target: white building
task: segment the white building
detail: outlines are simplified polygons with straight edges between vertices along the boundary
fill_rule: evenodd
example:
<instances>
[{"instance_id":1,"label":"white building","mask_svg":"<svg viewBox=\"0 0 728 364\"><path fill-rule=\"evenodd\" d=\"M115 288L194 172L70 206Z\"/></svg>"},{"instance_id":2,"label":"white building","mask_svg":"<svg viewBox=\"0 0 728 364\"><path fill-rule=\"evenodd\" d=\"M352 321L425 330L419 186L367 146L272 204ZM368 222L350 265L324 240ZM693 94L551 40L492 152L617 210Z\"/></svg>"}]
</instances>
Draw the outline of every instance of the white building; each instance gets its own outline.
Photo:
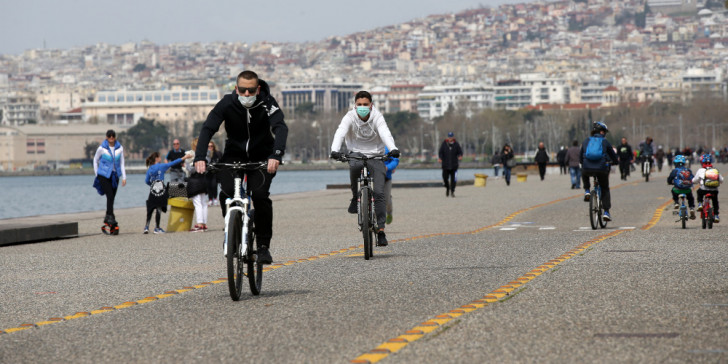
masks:
<instances>
[{"instance_id":1,"label":"white building","mask_svg":"<svg viewBox=\"0 0 728 364\"><path fill-rule=\"evenodd\" d=\"M361 91L363 86L361 84L347 83L295 83L291 84L283 85L280 98L277 98L280 107L287 110L293 110L298 106L305 103L310 103L314 104L314 110L318 112L340 112L354 105L354 98L357 92Z\"/></svg>"},{"instance_id":2,"label":"white building","mask_svg":"<svg viewBox=\"0 0 728 364\"><path fill-rule=\"evenodd\" d=\"M428 120L438 117L443 116L450 107L464 108L473 110L491 108L493 107L493 87L484 85L474 85L439 86L425 86L419 94L417 98L417 111L421 118Z\"/></svg>"},{"instance_id":3,"label":"white building","mask_svg":"<svg viewBox=\"0 0 728 364\"><path fill-rule=\"evenodd\" d=\"M5 125L12 125L16 126L40 122L40 106L34 93L24 92L12 92L5 94L0 94L0 108L2 111L2 119L0 124Z\"/></svg>"}]
</instances>

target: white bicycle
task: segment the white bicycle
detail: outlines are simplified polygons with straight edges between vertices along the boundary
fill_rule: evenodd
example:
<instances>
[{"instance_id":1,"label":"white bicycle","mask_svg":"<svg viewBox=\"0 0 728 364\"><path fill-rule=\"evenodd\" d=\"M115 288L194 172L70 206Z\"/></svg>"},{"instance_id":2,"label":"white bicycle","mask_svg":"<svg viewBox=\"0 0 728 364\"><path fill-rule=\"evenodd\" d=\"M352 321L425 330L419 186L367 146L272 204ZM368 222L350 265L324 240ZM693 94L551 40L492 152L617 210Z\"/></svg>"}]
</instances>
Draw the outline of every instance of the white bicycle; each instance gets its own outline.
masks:
<instances>
[{"instance_id":1,"label":"white bicycle","mask_svg":"<svg viewBox=\"0 0 728 364\"><path fill-rule=\"evenodd\" d=\"M234 196L225 200L226 209L224 234L225 238L223 249L227 262L228 285L231 298L235 301L240 300L244 275L244 266L247 265L247 276L252 295L259 295L261 291L262 281L263 265L257 262L257 252L254 247L255 239L254 210L250 193L247 189L247 181L248 173L252 171L263 170L267 169L267 162L255 162L253 163L213 163L209 165L209 171L219 173L224 170L232 173L234 180Z\"/></svg>"}]
</instances>

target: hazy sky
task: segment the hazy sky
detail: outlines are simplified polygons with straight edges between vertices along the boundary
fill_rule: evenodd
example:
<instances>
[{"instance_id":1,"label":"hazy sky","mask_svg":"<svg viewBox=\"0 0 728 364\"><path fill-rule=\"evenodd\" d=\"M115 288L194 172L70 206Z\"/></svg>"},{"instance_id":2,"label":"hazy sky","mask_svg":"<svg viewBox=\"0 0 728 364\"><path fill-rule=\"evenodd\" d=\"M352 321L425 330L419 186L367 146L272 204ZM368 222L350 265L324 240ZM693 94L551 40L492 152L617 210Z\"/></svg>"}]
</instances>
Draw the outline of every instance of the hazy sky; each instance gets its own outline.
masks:
<instances>
[{"instance_id":1,"label":"hazy sky","mask_svg":"<svg viewBox=\"0 0 728 364\"><path fill-rule=\"evenodd\" d=\"M530 0L368 0L358 1L336 0L310 0L306 1L246 0L231 1L197 0L0 0L0 54L18 54L27 49L46 48L59 49L96 44L100 42L115 44L148 40L154 43L232 41L252 42L263 41L318 41L333 35L345 35L386 25L399 23L433 14L451 13L483 6L493 7L505 3L524 3Z\"/></svg>"}]
</instances>

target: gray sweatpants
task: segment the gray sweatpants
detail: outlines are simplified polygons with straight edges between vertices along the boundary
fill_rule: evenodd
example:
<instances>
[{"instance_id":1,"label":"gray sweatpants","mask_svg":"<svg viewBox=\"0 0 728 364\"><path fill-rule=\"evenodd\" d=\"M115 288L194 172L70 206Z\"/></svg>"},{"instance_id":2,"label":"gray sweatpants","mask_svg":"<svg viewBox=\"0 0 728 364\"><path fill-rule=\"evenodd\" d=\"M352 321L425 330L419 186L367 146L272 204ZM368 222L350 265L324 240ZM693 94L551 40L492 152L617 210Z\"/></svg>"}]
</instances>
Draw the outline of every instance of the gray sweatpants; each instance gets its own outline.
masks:
<instances>
[{"instance_id":1,"label":"gray sweatpants","mask_svg":"<svg viewBox=\"0 0 728 364\"><path fill-rule=\"evenodd\" d=\"M386 201L384 187L385 183L386 171L383 161L379 160L369 160L367 163L369 172L373 180L373 191L375 202L375 207L376 221L378 229L382 229L385 227L386 219ZM357 181L361 174L361 170L363 169L363 162L356 160L350 160L350 177L351 189L353 197L357 199L358 191L358 185Z\"/></svg>"}]
</instances>

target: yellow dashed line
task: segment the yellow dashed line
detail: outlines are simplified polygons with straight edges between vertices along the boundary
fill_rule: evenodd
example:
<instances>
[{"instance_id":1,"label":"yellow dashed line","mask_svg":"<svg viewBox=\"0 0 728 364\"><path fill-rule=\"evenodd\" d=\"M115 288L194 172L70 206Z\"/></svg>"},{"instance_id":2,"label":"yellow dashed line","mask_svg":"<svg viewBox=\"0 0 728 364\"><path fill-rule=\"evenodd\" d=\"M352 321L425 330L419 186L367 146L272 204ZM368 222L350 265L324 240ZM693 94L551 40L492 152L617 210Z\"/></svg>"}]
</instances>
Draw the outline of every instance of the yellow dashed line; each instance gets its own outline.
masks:
<instances>
[{"instance_id":1,"label":"yellow dashed line","mask_svg":"<svg viewBox=\"0 0 728 364\"><path fill-rule=\"evenodd\" d=\"M404 334L389 340L366 353L352 360L351 363L375 363L400 350L412 342L421 338L426 334L436 330L446 323L463 314L486 307L490 304L504 299L513 290L567 260L572 258L597 243L630 230L617 230L600 236L581 244L570 251L534 269L506 285L500 287L487 294L483 298L475 300L445 314L438 315L433 318L418 325Z\"/></svg>"}]
</instances>

